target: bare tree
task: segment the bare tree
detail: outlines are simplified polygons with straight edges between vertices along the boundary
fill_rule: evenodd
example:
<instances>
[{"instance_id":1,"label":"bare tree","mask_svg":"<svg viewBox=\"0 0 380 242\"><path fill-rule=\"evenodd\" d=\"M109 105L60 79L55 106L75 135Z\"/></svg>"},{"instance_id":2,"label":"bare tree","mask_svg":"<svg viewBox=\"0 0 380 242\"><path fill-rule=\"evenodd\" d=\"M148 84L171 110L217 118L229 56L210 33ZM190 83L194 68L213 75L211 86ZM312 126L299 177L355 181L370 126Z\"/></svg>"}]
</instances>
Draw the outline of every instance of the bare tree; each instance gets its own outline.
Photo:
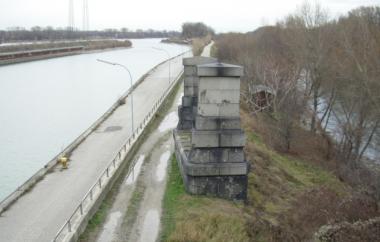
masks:
<instances>
[{"instance_id":1,"label":"bare tree","mask_svg":"<svg viewBox=\"0 0 380 242\"><path fill-rule=\"evenodd\" d=\"M380 8L374 8L360 8L350 13L348 18L341 19L339 24L340 36L341 39L339 48L343 50L340 54L341 63L337 66L341 77L343 77L339 84L338 102L339 100L338 118L342 134L339 147L340 154L343 159L350 161L354 167L363 157L366 151L376 136L380 125L380 92L379 94L380 82L379 70L380 64Z\"/></svg>"},{"instance_id":2,"label":"bare tree","mask_svg":"<svg viewBox=\"0 0 380 242\"><path fill-rule=\"evenodd\" d=\"M317 128L317 123L319 108L321 103L322 89L323 82L329 66L327 61L329 52L332 46L329 40L331 29L328 25L329 17L328 12L322 8L318 3L312 4L306 0L295 15L289 16L285 23L286 26L289 31L289 40L297 60L301 64L305 74L303 79L305 83L304 84L305 97L310 98L312 109L310 127L311 131L315 132Z\"/></svg>"}]
</instances>

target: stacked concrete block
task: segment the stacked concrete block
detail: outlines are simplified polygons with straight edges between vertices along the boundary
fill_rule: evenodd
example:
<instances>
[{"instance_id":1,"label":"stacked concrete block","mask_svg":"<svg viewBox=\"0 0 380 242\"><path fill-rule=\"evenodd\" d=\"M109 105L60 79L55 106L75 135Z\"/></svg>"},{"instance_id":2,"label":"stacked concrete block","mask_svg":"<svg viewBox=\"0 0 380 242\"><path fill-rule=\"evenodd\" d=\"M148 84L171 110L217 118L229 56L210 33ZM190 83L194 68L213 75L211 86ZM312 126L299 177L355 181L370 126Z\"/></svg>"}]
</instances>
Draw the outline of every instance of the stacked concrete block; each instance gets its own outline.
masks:
<instances>
[{"instance_id":1,"label":"stacked concrete block","mask_svg":"<svg viewBox=\"0 0 380 242\"><path fill-rule=\"evenodd\" d=\"M196 112L197 99L198 91L198 85L199 79L196 73L196 69L197 65L217 62L216 58L205 57L201 57L197 57L185 58L183 59L184 71L184 95L182 98L182 105L180 105L178 110L179 118L178 129L183 130L187 130L191 129L194 124L194 115Z\"/></svg>"},{"instance_id":2,"label":"stacked concrete block","mask_svg":"<svg viewBox=\"0 0 380 242\"><path fill-rule=\"evenodd\" d=\"M177 142L180 136L185 135L178 130L173 133L176 140L176 153L184 180L185 186L187 191L192 194L208 194L230 199L246 199L248 165L246 161L243 149L245 144L245 136L240 125L239 105L240 93L240 77L243 73L243 67L218 63L197 65L196 72L198 79L198 90L196 110L194 121L194 125L189 135L191 138L186 147L190 147L185 150L183 142Z\"/></svg>"}]
</instances>

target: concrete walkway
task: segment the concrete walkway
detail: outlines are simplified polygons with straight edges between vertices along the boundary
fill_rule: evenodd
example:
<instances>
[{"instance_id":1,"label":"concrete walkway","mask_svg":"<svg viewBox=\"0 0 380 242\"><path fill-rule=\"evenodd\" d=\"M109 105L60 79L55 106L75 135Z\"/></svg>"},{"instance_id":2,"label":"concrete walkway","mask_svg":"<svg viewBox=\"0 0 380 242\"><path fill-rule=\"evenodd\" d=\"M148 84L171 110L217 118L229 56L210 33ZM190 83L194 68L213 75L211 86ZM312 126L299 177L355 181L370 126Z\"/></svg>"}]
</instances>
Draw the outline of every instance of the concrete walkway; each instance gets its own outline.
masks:
<instances>
[{"instance_id":1,"label":"concrete walkway","mask_svg":"<svg viewBox=\"0 0 380 242\"><path fill-rule=\"evenodd\" d=\"M178 122L178 107L181 103L183 94L183 83L180 90L176 95L174 103L166 114L164 119L156 130L149 134L149 138L141 146L133 159L137 161L134 170L133 177L131 173L124 179L125 181L120 187L110 210L107 215L105 223L97 230L89 234L87 241L108 242L121 242L125 241L148 242L152 242L156 241L160 230L160 226L162 210L162 201L165 191L167 176L167 168L170 158L174 151L174 142L171 134ZM132 218L126 218L128 211L128 205L134 191L138 183L139 189L143 188L144 194L141 201L139 201L138 210L132 224L126 225L122 222ZM203 49L202 56L210 56L210 52L213 42L212 42Z\"/></svg>"},{"instance_id":2,"label":"concrete walkway","mask_svg":"<svg viewBox=\"0 0 380 242\"><path fill-rule=\"evenodd\" d=\"M149 139L145 140L137 152L133 160L137 160L134 171L125 177L118 191L111 208L108 212L105 223L97 230L91 233L86 241L107 242L122 242L126 241L155 242L159 233L162 199L165 191L167 166L174 149L172 135L172 129L176 127L178 122L177 106L181 99L183 92L179 90L176 94L173 104L158 127L149 134ZM135 217L129 217L128 212L131 197L136 188L145 192L139 202ZM124 224L128 220L132 220L134 224ZM181 88L183 91L183 83Z\"/></svg>"},{"instance_id":3,"label":"concrete walkway","mask_svg":"<svg viewBox=\"0 0 380 242\"><path fill-rule=\"evenodd\" d=\"M204 48L202 53L201 56L208 57L210 57L211 53L211 49L214 44L214 41L210 41L212 42L205 47Z\"/></svg>"},{"instance_id":4,"label":"concrete walkway","mask_svg":"<svg viewBox=\"0 0 380 242\"><path fill-rule=\"evenodd\" d=\"M36 184L32 190L24 195L0 216L0 240L9 242L14 241L36 241L40 242L51 241L59 229L65 222L101 173L116 154L125 141L131 134L130 101L127 97L126 103L115 110L113 114L102 123L72 154L69 169L61 171L58 166L55 171L45 176L43 180ZM134 99L135 127L139 124L168 86L168 62L160 66L153 72L136 88L133 95ZM182 56L171 60L171 75L173 79L182 71Z\"/></svg>"}]
</instances>

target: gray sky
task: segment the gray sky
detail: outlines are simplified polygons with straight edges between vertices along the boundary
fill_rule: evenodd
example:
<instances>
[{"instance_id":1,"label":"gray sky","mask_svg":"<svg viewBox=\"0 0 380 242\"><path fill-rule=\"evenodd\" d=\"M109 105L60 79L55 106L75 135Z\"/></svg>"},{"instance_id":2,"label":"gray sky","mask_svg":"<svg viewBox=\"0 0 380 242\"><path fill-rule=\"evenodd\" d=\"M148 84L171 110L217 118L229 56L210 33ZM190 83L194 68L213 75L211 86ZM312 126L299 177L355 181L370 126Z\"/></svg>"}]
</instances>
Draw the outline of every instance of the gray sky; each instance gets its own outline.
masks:
<instances>
[{"instance_id":1,"label":"gray sky","mask_svg":"<svg viewBox=\"0 0 380 242\"><path fill-rule=\"evenodd\" d=\"M90 29L118 28L125 27L134 30L139 28L146 29L150 28L161 30L165 29L172 30L180 30L181 24L187 21L201 21L214 28L217 32L238 31L250 31L264 24L272 24L286 15L295 11L304 0L210 0L128 0L89 0ZM29 28L36 25L43 26L63 27L68 25L68 6L69 0L0 0L0 29L17 26ZM380 5L380 0L319 0L322 6L329 9L332 16L344 13L356 7L364 5ZM74 0L75 10L75 24L77 28L82 28L82 0Z\"/></svg>"}]
</instances>

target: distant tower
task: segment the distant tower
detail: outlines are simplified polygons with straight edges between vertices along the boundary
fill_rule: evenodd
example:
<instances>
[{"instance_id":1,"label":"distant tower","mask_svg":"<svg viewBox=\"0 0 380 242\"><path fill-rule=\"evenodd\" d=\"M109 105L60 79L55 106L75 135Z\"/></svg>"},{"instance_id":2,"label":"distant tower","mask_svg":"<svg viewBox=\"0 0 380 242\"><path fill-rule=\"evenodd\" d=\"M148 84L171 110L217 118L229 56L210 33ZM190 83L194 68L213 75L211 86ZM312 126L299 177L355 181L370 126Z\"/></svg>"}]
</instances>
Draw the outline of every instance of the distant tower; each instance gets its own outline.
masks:
<instances>
[{"instance_id":1,"label":"distant tower","mask_svg":"<svg viewBox=\"0 0 380 242\"><path fill-rule=\"evenodd\" d=\"M83 26L83 31L88 31L89 29L89 13L88 0L83 0L83 24L82 28Z\"/></svg>"},{"instance_id":2,"label":"distant tower","mask_svg":"<svg viewBox=\"0 0 380 242\"><path fill-rule=\"evenodd\" d=\"M68 26L70 31L74 31L75 27L74 20L74 5L73 0L69 0L69 16L68 23L69 21Z\"/></svg>"}]
</instances>

